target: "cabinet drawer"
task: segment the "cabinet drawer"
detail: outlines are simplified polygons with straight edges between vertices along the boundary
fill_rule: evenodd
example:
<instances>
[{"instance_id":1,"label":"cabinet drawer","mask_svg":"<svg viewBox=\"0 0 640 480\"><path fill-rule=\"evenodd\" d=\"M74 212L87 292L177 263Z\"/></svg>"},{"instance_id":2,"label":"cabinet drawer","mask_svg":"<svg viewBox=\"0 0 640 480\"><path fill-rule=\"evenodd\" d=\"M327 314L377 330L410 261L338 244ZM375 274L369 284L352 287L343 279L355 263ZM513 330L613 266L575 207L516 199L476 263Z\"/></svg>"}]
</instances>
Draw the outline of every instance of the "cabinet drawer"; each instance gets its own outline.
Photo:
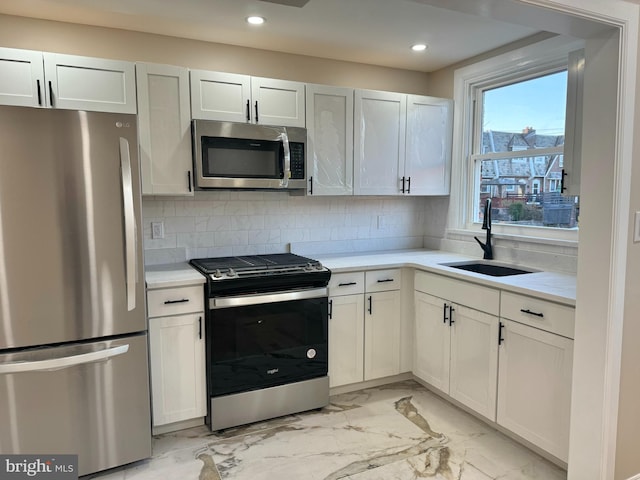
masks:
<instances>
[{"instance_id":1,"label":"cabinet drawer","mask_svg":"<svg viewBox=\"0 0 640 480\"><path fill-rule=\"evenodd\" d=\"M195 312L200 312L204 310L204 290L200 284L195 286L150 290L147 292L148 316L153 317L173 315Z\"/></svg>"},{"instance_id":2,"label":"cabinet drawer","mask_svg":"<svg viewBox=\"0 0 640 480\"><path fill-rule=\"evenodd\" d=\"M463 281L450 278L445 276L418 271L415 275L415 290L419 291L466 306L470 308L489 313L497 316L499 314L500 302L500 292L499 290Z\"/></svg>"},{"instance_id":3,"label":"cabinet drawer","mask_svg":"<svg viewBox=\"0 0 640 480\"><path fill-rule=\"evenodd\" d=\"M401 269L388 269L386 270L369 271L365 272L365 292L371 292L396 290L401 289Z\"/></svg>"},{"instance_id":4,"label":"cabinet drawer","mask_svg":"<svg viewBox=\"0 0 640 480\"><path fill-rule=\"evenodd\" d=\"M332 274L329 284L329 296L336 296L356 294L364 293L364 272L351 272L345 273Z\"/></svg>"},{"instance_id":5,"label":"cabinet drawer","mask_svg":"<svg viewBox=\"0 0 640 480\"><path fill-rule=\"evenodd\" d=\"M511 320L570 338L574 338L574 316L575 308L523 295L503 291L501 297L501 303L500 316Z\"/></svg>"}]
</instances>

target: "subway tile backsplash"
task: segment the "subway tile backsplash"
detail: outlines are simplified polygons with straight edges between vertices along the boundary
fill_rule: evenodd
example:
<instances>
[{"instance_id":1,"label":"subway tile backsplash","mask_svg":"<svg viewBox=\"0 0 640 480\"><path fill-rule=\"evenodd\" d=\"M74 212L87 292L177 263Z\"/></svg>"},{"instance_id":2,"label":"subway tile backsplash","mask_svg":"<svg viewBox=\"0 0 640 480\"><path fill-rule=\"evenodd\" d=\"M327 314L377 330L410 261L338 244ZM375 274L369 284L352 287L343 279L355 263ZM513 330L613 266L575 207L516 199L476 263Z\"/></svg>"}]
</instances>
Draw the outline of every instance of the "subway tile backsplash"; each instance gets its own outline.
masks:
<instances>
[{"instance_id":1,"label":"subway tile backsplash","mask_svg":"<svg viewBox=\"0 0 640 480\"><path fill-rule=\"evenodd\" d=\"M305 255L411 248L422 248L425 229L425 206L428 199L421 197L296 197L283 192L261 191L197 191L194 197L144 197L142 202L143 214L145 261L147 265L178 262L200 257L286 252L291 251ZM164 222L164 239L151 239L151 222Z\"/></svg>"}]
</instances>

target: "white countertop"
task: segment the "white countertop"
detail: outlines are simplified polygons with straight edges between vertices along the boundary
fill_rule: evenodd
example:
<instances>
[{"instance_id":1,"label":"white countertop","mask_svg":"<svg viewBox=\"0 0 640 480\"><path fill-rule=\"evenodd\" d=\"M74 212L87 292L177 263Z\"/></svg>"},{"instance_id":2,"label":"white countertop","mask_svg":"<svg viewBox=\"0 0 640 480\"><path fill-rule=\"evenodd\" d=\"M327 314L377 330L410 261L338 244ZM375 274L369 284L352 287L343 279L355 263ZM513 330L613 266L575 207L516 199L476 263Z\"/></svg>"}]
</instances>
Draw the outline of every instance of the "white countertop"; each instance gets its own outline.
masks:
<instances>
[{"instance_id":1,"label":"white countertop","mask_svg":"<svg viewBox=\"0 0 640 480\"><path fill-rule=\"evenodd\" d=\"M453 253L434 250L408 250L406 251L396 251L370 252L359 254L318 255L313 257L335 273L354 271L408 267L441 274L491 287L532 296L568 305L575 306L576 288L576 276L552 272L538 272L502 277L493 277L444 266L439 264L460 261L477 260L477 259ZM168 288L200 284L205 283L205 277L194 269L187 263L147 266L145 276L148 289Z\"/></svg>"},{"instance_id":2,"label":"white countertop","mask_svg":"<svg viewBox=\"0 0 640 480\"><path fill-rule=\"evenodd\" d=\"M491 287L502 289L568 305L575 306L576 288L576 276L552 272L538 272L502 277L493 277L444 266L439 264L460 261L477 260L479 259L448 252L424 250L409 250L407 251L381 252L371 252L360 254L320 255L313 257L335 273L363 270L390 268L408 267L441 274Z\"/></svg>"},{"instance_id":3,"label":"white countertop","mask_svg":"<svg viewBox=\"0 0 640 480\"><path fill-rule=\"evenodd\" d=\"M184 263L156 265L145 267L145 279L148 290L163 288L169 288L202 284L206 283L206 278L187 263L183 262Z\"/></svg>"}]
</instances>

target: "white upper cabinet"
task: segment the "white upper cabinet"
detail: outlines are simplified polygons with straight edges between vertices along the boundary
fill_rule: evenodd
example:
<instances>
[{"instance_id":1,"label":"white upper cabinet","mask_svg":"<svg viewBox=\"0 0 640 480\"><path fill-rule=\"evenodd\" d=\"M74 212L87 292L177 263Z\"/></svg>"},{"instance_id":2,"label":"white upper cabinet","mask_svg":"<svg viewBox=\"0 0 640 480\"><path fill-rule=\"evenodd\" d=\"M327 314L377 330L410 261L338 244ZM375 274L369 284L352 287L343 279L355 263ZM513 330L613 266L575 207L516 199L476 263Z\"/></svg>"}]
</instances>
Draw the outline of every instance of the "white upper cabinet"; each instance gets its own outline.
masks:
<instances>
[{"instance_id":1,"label":"white upper cabinet","mask_svg":"<svg viewBox=\"0 0 640 480\"><path fill-rule=\"evenodd\" d=\"M47 83L46 96L48 105L55 108L120 113L136 114L135 67L134 63L69 55L65 55L45 52L43 56L45 77Z\"/></svg>"},{"instance_id":2,"label":"white upper cabinet","mask_svg":"<svg viewBox=\"0 0 640 480\"><path fill-rule=\"evenodd\" d=\"M149 195L193 195L192 182L192 158L190 120L189 79L188 69L172 66L138 63L136 67L137 78L139 139L142 180L142 193Z\"/></svg>"},{"instance_id":3,"label":"white upper cabinet","mask_svg":"<svg viewBox=\"0 0 640 480\"><path fill-rule=\"evenodd\" d=\"M308 133L307 171L309 172L309 182L308 195L353 195L353 102L354 90L349 88L342 88L317 85L306 85L306 122Z\"/></svg>"},{"instance_id":4,"label":"white upper cabinet","mask_svg":"<svg viewBox=\"0 0 640 480\"><path fill-rule=\"evenodd\" d=\"M451 165L453 100L413 95L408 95L407 110L406 151L404 174L407 184L406 193L417 195L448 195L450 191L450 177Z\"/></svg>"},{"instance_id":5,"label":"white upper cabinet","mask_svg":"<svg viewBox=\"0 0 640 480\"><path fill-rule=\"evenodd\" d=\"M405 152L406 102L406 95L397 93L363 90L355 90L354 162L354 194L359 195L396 195L402 193L402 174Z\"/></svg>"},{"instance_id":6,"label":"white upper cabinet","mask_svg":"<svg viewBox=\"0 0 640 480\"><path fill-rule=\"evenodd\" d=\"M133 63L77 56L34 51L1 48L0 53L0 104L40 107L136 114L135 68Z\"/></svg>"},{"instance_id":7,"label":"white upper cabinet","mask_svg":"<svg viewBox=\"0 0 640 480\"><path fill-rule=\"evenodd\" d=\"M5 48L0 48L0 104L7 105L39 107L45 105L44 92L45 85L42 58L42 52Z\"/></svg>"},{"instance_id":8,"label":"white upper cabinet","mask_svg":"<svg viewBox=\"0 0 640 480\"><path fill-rule=\"evenodd\" d=\"M250 76L244 75L196 70L192 70L190 74L191 84L191 92L192 118L237 122L251 122L251 93Z\"/></svg>"},{"instance_id":9,"label":"white upper cabinet","mask_svg":"<svg viewBox=\"0 0 640 480\"><path fill-rule=\"evenodd\" d=\"M446 99L377 91L355 90L354 168L355 194L360 195L448 195L450 188L453 101Z\"/></svg>"},{"instance_id":10,"label":"white upper cabinet","mask_svg":"<svg viewBox=\"0 0 640 480\"><path fill-rule=\"evenodd\" d=\"M270 125L305 127L305 87L303 83L255 77L245 75L195 70L191 70L191 101L193 118L237 122L246 122Z\"/></svg>"},{"instance_id":11,"label":"white upper cabinet","mask_svg":"<svg viewBox=\"0 0 640 480\"><path fill-rule=\"evenodd\" d=\"M568 66L567 95L565 125L565 139L561 188L561 192L570 195L580 195L581 158L582 154L582 130L583 108L583 93L585 60L584 49L569 53Z\"/></svg>"}]
</instances>

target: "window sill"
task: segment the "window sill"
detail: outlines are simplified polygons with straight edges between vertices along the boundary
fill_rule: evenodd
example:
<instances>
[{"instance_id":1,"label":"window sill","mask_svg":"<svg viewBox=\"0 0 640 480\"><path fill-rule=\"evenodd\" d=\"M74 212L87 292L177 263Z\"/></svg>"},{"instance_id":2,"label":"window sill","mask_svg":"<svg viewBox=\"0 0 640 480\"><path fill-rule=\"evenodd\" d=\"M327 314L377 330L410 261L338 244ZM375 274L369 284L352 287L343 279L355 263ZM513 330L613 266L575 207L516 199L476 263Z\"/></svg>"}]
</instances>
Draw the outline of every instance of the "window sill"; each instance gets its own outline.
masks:
<instances>
[{"instance_id":1,"label":"window sill","mask_svg":"<svg viewBox=\"0 0 640 480\"><path fill-rule=\"evenodd\" d=\"M492 233L492 238L501 241L512 243L536 245L543 245L555 247L578 249L578 231L575 232L575 239L565 239L542 237L500 232L494 230ZM484 241L485 232L478 227L478 230L460 229L448 229L446 235L447 239L457 240L474 241L472 237L476 236Z\"/></svg>"}]
</instances>

